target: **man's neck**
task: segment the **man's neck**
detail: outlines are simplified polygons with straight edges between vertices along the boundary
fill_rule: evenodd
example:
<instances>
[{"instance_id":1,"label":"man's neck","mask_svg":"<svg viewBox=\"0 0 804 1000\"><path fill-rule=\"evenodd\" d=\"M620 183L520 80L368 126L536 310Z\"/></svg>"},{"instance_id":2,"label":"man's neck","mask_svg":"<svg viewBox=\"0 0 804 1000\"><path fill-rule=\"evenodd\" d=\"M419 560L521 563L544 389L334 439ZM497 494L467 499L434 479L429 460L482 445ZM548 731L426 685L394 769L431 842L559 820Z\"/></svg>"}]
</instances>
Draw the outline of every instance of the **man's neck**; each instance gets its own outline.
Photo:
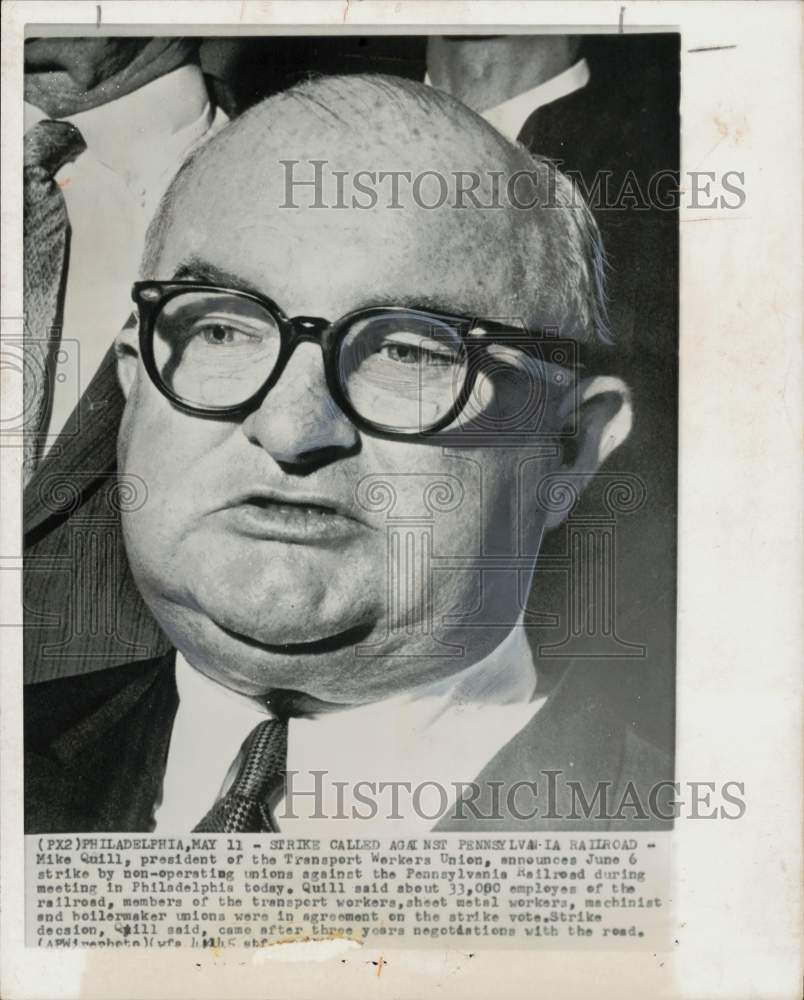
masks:
<instances>
[{"instance_id":1,"label":"man's neck","mask_svg":"<svg viewBox=\"0 0 804 1000\"><path fill-rule=\"evenodd\" d=\"M469 38L451 39L436 35L429 40L427 52L428 75L431 85L445 91L480 113L546 82L570 67L578 57L579 41L571 36L539 36L517 35L481 39Z\"/></svg>"}]
</instances>

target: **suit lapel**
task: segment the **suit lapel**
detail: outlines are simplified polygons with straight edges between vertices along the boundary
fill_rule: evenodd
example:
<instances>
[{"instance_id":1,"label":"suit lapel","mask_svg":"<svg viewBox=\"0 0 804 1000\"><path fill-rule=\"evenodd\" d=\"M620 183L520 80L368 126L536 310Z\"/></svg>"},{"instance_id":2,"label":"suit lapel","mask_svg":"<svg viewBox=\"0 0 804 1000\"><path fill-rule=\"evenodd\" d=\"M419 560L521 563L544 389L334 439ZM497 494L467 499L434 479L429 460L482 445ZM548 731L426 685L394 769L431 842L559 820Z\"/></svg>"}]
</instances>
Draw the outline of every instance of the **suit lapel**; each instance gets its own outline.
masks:
<instances>
[{"instance_id":1,"label":"suit lapel","mask_svg":"<svg viewBox=\"0 0 804 1000\"><path fill-rule=\"evenodd\" d=\"M159 795L178 700L172 653L156 659L83 676L29 686L26 690L26 757L25 766L26 832L150 831L153 824L153 811Z\"/></svg>"},{"instance_id":2,"label":"suit lapel","mask_svg":"<svg viewBox=\"0 0 804 1000\"><path fill-rule=\"evenodd\" d=\"M116 451L117 433L125 401L117 379L114 349L110 348L59 437L34 474L24 492L24 525L27 545L75 512L116 470Z\"/></svg>"},{"instance_id":3,"label":"suit lapel","mask_svg":"<svg viewBox=\"0 0 804 1000\"><path fill-rule=\"evenodd\" d=\"M122 538L121 511L123 504L138 503L147 495L145 484L134 476L127 480L118 476L116 458L117 434L125 402L118 384L114 352L110 349L55 446L37 469L24 494L25 544L24 600L25 608L25 683L35 683L90 670L121 665L163 654L170 646L140 596L130 572Z\"/></svg>"},{"instance_id":4,"label":"suit lapel","mask_svg":"<svg viewBox=\"0 0 804 1000\"><path fill-rule=\"evenodd\" d=\"M573 805L567 781L578 782L588 802L601 780L616 783L621 770L624 741L623 729L600 669L574 665L568 669L548 696L548 700L527 726L502 748L474 781L480 790L473 809L467 806L450 814L437 825L437 830L509 832L519 830L588 829L592 824L581 816L570 819ZM513 794L518 782L522 783L519 793Z\"/></svg>"}]
</instances>

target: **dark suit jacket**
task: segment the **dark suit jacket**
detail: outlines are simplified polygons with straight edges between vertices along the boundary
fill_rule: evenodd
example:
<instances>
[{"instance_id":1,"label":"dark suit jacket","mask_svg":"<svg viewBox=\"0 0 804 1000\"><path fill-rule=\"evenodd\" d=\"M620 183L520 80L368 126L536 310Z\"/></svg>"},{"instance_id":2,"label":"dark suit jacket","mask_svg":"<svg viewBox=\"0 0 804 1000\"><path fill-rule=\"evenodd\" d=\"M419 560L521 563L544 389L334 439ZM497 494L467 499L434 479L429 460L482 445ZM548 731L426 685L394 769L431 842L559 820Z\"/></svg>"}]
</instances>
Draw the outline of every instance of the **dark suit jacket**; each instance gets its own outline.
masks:
<instances>
[{"instance_id":1,"label":"dark suit jacket","mask_svg":"<svg viewBox=\"0 0 804 1000\"><path fill-rule=\"evenodd\" d=\"M25 800L27 833L151 831L178 702L172 653L112 669L28 686L25 701ZM598 670L587 675L571 669L558 682L533 720L495 756L476 780L482 792L472 806L441 821L436 829L462 831L657 829L667 825L660 816L634 817L634 805L618 810L631 783L644 812L649 814L651 786L671 777L667 756L629 733L610 698L605 696ZM579 782L587 802L593 801L596 782L609 782L607 803L601 816L585 817L578 803L573 814L569 779ZM505 791L515 782L537 782L535 797L526 790L515 799L508 800ZM495 816L491 800L495 780L505 782L500 808ZM556 793L550 816L547 781L553 780ZM660 800L663 814L669 815L666 793ZM550 770L562 772L552 780L544 774ZM538 805L539 816L517 816L535 811Z\"/></svg>"},{"instance_id":2,"label":"dark suit jacket","mask_svg":"<svg viewBox=\"0 0 804 1000\"><path fill-rule=\"evenodd\" d=\"M114 355L110 349L52 450L44 458L24 491L24 563L23 586L24 624L24 679L29 683L116 666L166 653L170 646L140 596L130 572L123 544L120 514L127 504L143 503L148 486L134 477L118 477L116 455L117 437L124 401L117 379Z\"/></svg>"}]
</instances>

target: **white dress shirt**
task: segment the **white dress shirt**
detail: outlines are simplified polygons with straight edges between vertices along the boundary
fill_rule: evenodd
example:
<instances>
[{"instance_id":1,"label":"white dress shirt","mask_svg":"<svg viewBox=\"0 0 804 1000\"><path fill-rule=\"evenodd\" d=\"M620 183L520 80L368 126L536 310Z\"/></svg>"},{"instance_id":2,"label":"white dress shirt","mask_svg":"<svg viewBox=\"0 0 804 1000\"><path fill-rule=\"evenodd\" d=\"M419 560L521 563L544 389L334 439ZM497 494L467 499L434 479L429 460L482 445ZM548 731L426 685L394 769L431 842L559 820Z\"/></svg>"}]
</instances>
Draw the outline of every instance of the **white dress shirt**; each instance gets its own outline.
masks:
<instances>
[{"instance_id":1,"label":"white dress shirt","mask_svg":"<svg viewBox=\"0 0 804 1000\"><path fill-rule=\"evenodd\" d=\"M547 699L535 697L536 673L525 630L517 626L489 656L453 677L384 700L289 722L287 768L294 774L292 802L284 799L273 809L280 831L294 836L320 835L323 823L329 832L345 835L423 833L433 828L458 795L457 783L473 781L500 749L530 721ZM156 832L188 833L205 815L216 800L248 733L271 714L263 704L231 691L201 674L177 653L176 678L180 701L172 732L161 801L156 812ZM354 817L353 808L365 817L370 809L352 794L357 782L375 782L375 792L362 785L362 793L377 804L375 818ZM396 810L391 787L380 791L378 782L409 782L409 790L398 785ZM318 780L319 795L298 794L313 791ZM326 818L313 817L317 805ZM433 782L445 788L445 799ZM313 771L327 772L316 780Z\"/></svg>"},{"instance_id":2,"label":"white dress shirt","mask_svg":"<svg viewBox=\"0 0 804 1000\"><path fill-rule=\"evenodd\" d=\"M569 95L585 86L589 82L590 72L586 59L580 59L575 64L552 78L479 114L510 140L515 141L525 123L532 113L539 108ZM426 85L431 85L428 73L424 81Z\"/></svg>"},{"instance_id":3,"label":"white dress shirt","mask_svg":"<svg viewBox=\"0 0 804 1000\"><path fill-rule=\"evenodd\" d=\"M55 175L63 192L72 231L64 307L62 340L45 451L52 445L113 340L133 309L129 290L137 276L147 227L162 195L184 159L228 120L222 111L213 112L200 66L188 63L124 96L62 120L71 121L80 131L88 148ZM25 130L49 117L38 108L25 104Z\"/></svg>"}]
</instances>

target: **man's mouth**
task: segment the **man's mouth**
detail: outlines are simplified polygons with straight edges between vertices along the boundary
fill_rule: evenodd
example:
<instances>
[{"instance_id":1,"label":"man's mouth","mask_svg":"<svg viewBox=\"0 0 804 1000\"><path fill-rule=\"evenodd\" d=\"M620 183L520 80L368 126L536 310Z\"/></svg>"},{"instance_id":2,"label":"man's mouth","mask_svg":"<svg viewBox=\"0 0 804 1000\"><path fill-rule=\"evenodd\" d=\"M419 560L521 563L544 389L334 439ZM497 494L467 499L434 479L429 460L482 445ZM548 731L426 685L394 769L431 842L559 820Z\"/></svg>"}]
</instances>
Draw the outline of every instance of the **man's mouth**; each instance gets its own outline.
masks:
<instances>
[{"instance_id":1,"label":"man's mouth","mask_svg":"<svg viewBox=\"0 0 804 1000\"><path fill-rule=\"evenodd\" d=\"M367 526L348 514L327 503L305 498L293 499L279 495L270 495L259 493L244 496L225 509L225 513L242 533L266 540L282 541L293 544L334 543L352 538L364 531Z\"/></svg>"}]
</instances>

